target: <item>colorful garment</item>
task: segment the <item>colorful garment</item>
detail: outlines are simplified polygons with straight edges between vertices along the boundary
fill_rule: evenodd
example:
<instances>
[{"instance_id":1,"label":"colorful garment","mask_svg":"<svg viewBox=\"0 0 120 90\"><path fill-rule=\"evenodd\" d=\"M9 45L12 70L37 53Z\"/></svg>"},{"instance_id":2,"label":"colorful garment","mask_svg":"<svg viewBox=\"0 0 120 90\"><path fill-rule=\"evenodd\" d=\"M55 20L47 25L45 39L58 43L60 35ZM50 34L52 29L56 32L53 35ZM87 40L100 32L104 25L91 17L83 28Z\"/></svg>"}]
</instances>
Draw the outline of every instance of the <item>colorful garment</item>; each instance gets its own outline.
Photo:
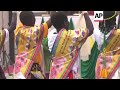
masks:
<instances>
[{"instance_id":1,"label":"colorful garment","mask_svg":"<svg viewBox=\"0 0 120 90\"><path fill-rule=\"evenodd\" d=\"M99 35L97 34L100 32L95 29L93 33L90 37L88 37L86 41L83 45L80 52L80 56L81 62L80 61L81 65L81 78L86 79L95 79L95 71L96 63L99 53L99 51L97 43L95 40L95 35ZM84 52L85 51L87 52Z\"/></svg>"},{"instance_id":2,"label":"colorful garment","mask_svg":"<svg viewBox=\"0 0 120 90\"><path fill-rule=\"evenodd\" d=\"M58 34L53 46L52 51L53 58L51 59L53 60L51 65L50 74L49 78L52 79L67 79L67 77L71 71L71 70L77 59L79 55L78 56L79 50L85 41L88 35L89 34L87 29L85 28L78 28L80 29L72 30L68 30L68 31L64 29L61 30Z\"/></svg>"},{"instance_id":3,"label":"colorful garment","mask_svg":"<svg viewBox=\"0 0 120 90\"><path fill-rule=\"evenodd\" d=\"M112 31L106 40L107 41L107 45L105 49L106 51L106 56L104 59L103 46L102 44L101 49L102 53L100 53L100 54L97 61L96 68L96 78L99 79L119 79L120 77L120 67L119 69L120 63L120 41L119 43L120 39L120 29L116 30L112 30Z\"/></svg>"},{"instance_id":4,"label":"colorful garment","mask_svg":"<svg viewBox=\"0 0 120 90\"><path fill-rule=\"evenodd\" d=\"M78 66L79 68L79 56L78 56L76 61L72 68L72 69L68 75L67 77L68 79L79 78L77 77L75 76L79 76L77 75L79 71ZM50 33L49 31L48 38L48 44L50 52L51 52L51 50L53 46L56 39L57 35L56 29L53 29Z\"/></svg>"},{"instance_id":5,"label":"colorful garment","mask_svg":"<svg viewBox=\"0 0 120 90\"><path fill-rule=\"evenodd\" d=\"M44 54L45 56L44 55L45 67L45 72L48 73L49 73L50 69L50 65L52 57L52 55L50 51L49 52L48 42L48 38L44 38L42 42Z\"/></svg>"},{"instance_id":6,"label":"colorful garment","mask_svg":"<svg viewBox=\"0 0 120 90\"><path fill-rule=\"evenodd\" d=\"M84 61L84 60L81 59L81 77L84 79L95 79L95 71L96 63L99 53L97 42L95 42L91 50L91 54L89 55L89 59Z\"/></svg>"},{"instance_id":7,"label":"colorful garment","mask_svg":"<svg viewBox=\"0 0 120 90\"><path fill-rule=\"evenodd\" d=\"M93 35L92 35L88 37L82 46L79 52L79 57L77 61L76 62L76 66L74 65L75 68L78 69L77 75L78 73L79 75L79 79L83 79L81 78L85 79L83 78L88 78L88 72L91 72L86 69L90 68L90 66L92 66L91 69L92 72L94 64L93 66L89 64L91 63L88 63L94 61L89 58L93 57L91 56L92 52L92 49L95 41ZM75 28L82 27L89 27L87 23L84 22L88 21L84 19L86 18L82 16L81 15L80 13L81 18L80 16L79 19L77 23L76 24ZM90 75L89 79L91 77Z\"/></svg>"},{"instance_id":8,"label":"colorful garment","mask_svg":"<svg viewBox=\"0 0 120 90\"><path fill-rule=\"evenodd\" d=\"M18 55L19 55L24 52L25 52L29 53L27 54L27 58L30 59L33 57L34 51L38 41L39 41L41 35L43 35L43 37L46 37L48 33L48 27L46 23L43 24L39 26L29 27L31 26L23 26L21 23L18 27L15 32L15 35L16 39L15 37L16 44L18 51L17 49ZM43 69L44 65L43 56L42 58L43 54L42 50L38 50L38 53L34 61L34 63L38 63L40 66L42 70L43 73L44 71L44 67Z\"/></svg>"}]
</instances>

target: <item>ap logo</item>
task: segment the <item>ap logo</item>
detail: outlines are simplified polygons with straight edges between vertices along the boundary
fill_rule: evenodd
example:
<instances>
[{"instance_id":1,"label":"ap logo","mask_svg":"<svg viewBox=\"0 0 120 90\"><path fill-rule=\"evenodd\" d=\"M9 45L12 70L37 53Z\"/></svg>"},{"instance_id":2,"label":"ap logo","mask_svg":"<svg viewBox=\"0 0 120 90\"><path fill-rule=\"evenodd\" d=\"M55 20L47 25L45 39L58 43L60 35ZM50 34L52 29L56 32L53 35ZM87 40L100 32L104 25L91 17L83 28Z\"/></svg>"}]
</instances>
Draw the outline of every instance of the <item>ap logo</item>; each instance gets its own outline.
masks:
<instances>
[{"instance_id":1,"label":"ap logo","mask_svg":"<svg viewBox=\"0 0 120 90\"><path fill-rule=\"evenodd\" d=\"M94 11L94 21L97 22L103 21L103 11Z\"/></svg>"}]
</instances>

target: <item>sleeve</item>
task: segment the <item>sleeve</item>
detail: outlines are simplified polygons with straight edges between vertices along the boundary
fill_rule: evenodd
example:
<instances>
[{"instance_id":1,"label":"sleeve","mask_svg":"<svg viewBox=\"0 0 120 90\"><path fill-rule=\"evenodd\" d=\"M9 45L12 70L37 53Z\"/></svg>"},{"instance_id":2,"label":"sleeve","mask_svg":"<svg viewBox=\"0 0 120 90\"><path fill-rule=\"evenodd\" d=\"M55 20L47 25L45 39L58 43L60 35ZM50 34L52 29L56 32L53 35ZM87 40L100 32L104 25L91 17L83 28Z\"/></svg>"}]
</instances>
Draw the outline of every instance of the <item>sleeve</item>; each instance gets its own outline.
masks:
<instances>
[{"instance_id":1,"label":"sleeve","mask_svg":"<svg viewBox=\"0 0 120 90\"><path fill-rule=\"evenodd\" d=\"M9 38L9 31L6 29L4 29L6 34L5 41L5 43L8 42Z\"/></svg>"},{"instance_id":2,"label":"sleeve","mask_svg":"<svg viewBox=\"0 0 120 90\"><path fill-rule=\"evenodd\" d=\"M78 38L78 41L81 41L89 36L89 30L86 28L80 28L76 30L74 30L75 34L75 36L79 37Z\"/></svg>"}]
</instances>

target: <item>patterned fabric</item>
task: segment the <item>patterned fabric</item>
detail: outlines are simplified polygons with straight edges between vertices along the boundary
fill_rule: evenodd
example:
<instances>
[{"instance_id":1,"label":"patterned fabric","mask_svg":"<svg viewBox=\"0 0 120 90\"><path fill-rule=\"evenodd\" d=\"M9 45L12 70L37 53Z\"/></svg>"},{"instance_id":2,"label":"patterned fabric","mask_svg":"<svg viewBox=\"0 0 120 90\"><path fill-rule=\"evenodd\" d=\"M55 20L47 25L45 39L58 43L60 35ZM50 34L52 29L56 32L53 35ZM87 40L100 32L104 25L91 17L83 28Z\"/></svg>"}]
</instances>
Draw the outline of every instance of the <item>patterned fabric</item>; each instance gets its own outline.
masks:
<instances>
[{"instance_id":1,"label":"patterned fabric","mask_svg":"<svg viewBox=\"0 0 120 90\"><path fill-rule=\"evenodd\" d=\"M19 32L17 32L18 30L16 30L16 34L17 33L18 33L16 37L16 43L18 50L18 55L22 52L24 51L29 52L31 53L27 56L30 57L31 57L32 53L32 51L31 50L35 48L38 41L42 32L41 33L42 26L45 32L46 31L49 29L47 28L48 29L44 28L46 27L44 23L43 25L39 26L41 27L34 26L36 27L32 27L24 26L20 28L19 27ZM40 51L38 55L36 58L35 63L40 63L40 57L41 59Z\"/></svg>"},{"instance_id":2,"label":"patterned fabric","mask_svg":"<svg viewBox=\"0 0 120 90\"><path fill-rule=\"evenodd\" d=\"M61 30L58 35L56 39L52 50L53 60L51 65L50 74L49 78L52 79L63 79L67 78L67 76L71 70L78 56L78 51L81 47L82 45L85 41L88 35L88 30L84 28L79 28L81 29L72 30L68 30L68 31L64 29Z\"/></svg>"},{"instance_id":3,"label":"patterned fabric","mask_svg":"<svg viewBox=\"0 0 120 90\"><path fill-rule=\"evenodd\" d=\"M15 59L16 61L15 60L14 73L14 79L23 79L27 78L28 75L33 64L33 60L31 60L27 58L28 56L26 52L25 52L20 55L15 57L17 58ZM30 68L30 69L29 70L29 68Z\"/></svg>"},{"instance_id":4,"label":"patterned fabric","mask_svg":"<svg viewBox=\"0 0 120 90\"><path fill-rule=\"evenodd\" d=\"M120 47L120 41L119 43L120 39L120 29L116 30L114 30L108 38L107 41L106 54L105 61L103 57L105 56L104 55L103 52L99 55L96 66L96 78L98 79L102 79L104 78L100 76L105 76L105 80L107 78L108 79L112 79L114 76L115 72L119 69L120 63L120 50L119 45ZM104 60L106 63L105 65L106 67L103 66Z\"/></svg>"},{"instance_id":5,"label":"patterned fabric","mask_svg":"<svg viewBox=\"0 0 120 90\"><path fill-rule=\"evenodd\" d=\"M23 26L21 23L20 27L19 25L15 32L16 39L15 37L15 39L18 51L18 55L24 54L23 53L23 52L27 52L27 54L26 58L32 60L32 57L34 57L35 49L36 46L39 40L39 39L43 39L43 37L47 37L46 36L48 32L48 27L46 23L43 24L39 26L29 27L31 26ZM34 63L38 63L40 66L40 67L44 69L43 66L44 68L44 62L42 58L43 58L42 55L43 57L42 52L42 50L38 50L38 52L36 56L35 55ZM43 36L42 38L39 37Z\"/></svg>"},{"instance_id":6,"label":"patterned fabric","mask_svg":"<svg viewBox=\"0 0 120 90\"><path fill-rule=\"evenodd\" d=\"M106 63L107 75L107 79L111 79L112 78L119 67L120 65L120 55L115 55L113 56L109 55L111 56L106 56ZM103 63L103 57L101 54L98 59L96 67L97 67L96 74L96 78L98 79L102 79L101 76L101 74L105 74L106 73L102 73L101 70L105 68L104 67L102 63Z\"/></svg>"}]
</instances>

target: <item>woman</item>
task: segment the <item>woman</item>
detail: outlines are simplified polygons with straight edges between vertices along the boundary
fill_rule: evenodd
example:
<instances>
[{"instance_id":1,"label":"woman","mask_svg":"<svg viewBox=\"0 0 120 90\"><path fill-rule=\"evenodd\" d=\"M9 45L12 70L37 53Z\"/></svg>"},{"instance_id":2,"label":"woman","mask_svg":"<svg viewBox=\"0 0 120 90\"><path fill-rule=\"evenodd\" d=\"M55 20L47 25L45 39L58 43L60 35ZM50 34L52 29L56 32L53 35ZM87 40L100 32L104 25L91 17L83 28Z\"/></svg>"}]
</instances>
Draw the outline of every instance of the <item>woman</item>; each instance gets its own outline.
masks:
<instances>
[{"instance_id":1,"label":"woman","mask_svg":"<svg viewBox=\"0 0 120 90\"><path fill-rule=\"evenodd\" d=\"M99 22L99 31L97 28L95 31L95 38L97 42L98 46L98 48L100 51L101 52L98 58L96 65L96 78L99 79L119 79L120 77L120 67L119 69L120 63L120 59L119 61L120 53L120 41L119 43L120 35L120 29L116 29L116 19L117 13L114 11L104 11L103 13L104 17L104 21L103 22Z\"/></svg>"},{"instance_id":2,"label":"woman","mask_svg":"<svg viewBox=\"0 0 120 90\"><path fill-rule=\"evenodd\" d=\"M44 36L45 37L46 37L48 33L48 29L50 28L52 24L51 25L51 21L50 19L46 22L42 24L39 26L35 26L35 14L34 16L33 12L29 11L23 11L20 13L20 17L21 25L17 28L15 33L16 41L17 48L18 54L19 55L24 52L27 52L28 53L28 57L26 58L30 59L32 59L30 58L34 55L31 53L34 53L34 51L32 51L37 45L37 44L40 39L42 40ZM37 67L37 69L42 73L44 73L44 63L42 53L42 49L40 49L40 51L39 49L35 58L34 63L32 67L32 71L34 71L34 67L38 66ZM39 78L44 78L44 75L43 75Z\"/></svg>"},{"instance_id":3,"label":"woman","mask_svg":"<svg viewBox=\"0 0 120 90\"><path fill-rule=\"evenodd\" d=\"M79 51L81 47L85 41L87 37L91 35L93 31L93 26L91 21L86 11L83 11L82 14L85 18L87 28L85 27L80 28L78 29L72 30L68 30L69 26L69 24L67 16L62 12L57 12L52 16L51 17L51 21L53 25L57 30L57 33L54 33L53 38L52 35L50 41L49 41L51 46L49 46L53 56L52 61L50 72L49 78L52 79L70 79L79 78L79 74L80 74L78 70L79 64Z\"/></svg>"}]
</instances>

